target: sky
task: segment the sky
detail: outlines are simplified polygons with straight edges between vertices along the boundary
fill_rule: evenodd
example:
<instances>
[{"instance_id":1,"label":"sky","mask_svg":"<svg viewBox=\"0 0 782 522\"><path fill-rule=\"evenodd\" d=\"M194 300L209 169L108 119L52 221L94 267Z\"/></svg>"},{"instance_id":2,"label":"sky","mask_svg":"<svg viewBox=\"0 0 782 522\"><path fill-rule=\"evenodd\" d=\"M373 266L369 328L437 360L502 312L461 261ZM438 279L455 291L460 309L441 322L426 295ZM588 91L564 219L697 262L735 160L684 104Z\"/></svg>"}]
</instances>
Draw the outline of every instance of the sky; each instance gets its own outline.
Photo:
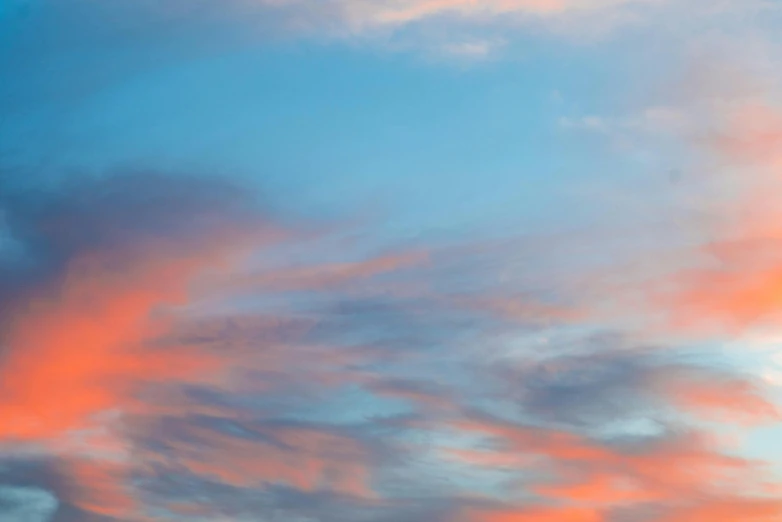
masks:
<instances>
[{"instance_id":1,"label":"sky","mask_svg":"<svg viewBox=\"0 0 782 522\"><path fill-rule=\"evenodd\" d=\"M0 521L25 522L782 522L782 74L782 3L762 0L0 0Z\"/></svg>"}]
</instances>

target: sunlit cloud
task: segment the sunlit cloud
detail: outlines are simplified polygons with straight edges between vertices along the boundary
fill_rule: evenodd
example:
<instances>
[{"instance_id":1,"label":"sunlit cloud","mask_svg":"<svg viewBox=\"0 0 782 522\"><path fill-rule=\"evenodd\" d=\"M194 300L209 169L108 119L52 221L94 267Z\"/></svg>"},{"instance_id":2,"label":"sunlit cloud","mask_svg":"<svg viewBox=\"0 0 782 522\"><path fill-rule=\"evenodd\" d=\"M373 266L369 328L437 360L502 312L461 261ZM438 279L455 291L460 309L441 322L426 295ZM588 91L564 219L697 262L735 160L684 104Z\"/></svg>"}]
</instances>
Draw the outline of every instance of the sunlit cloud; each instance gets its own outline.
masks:
<instances>
[{"instance_id":1,"label":"sunlit cloud","mask_svg":"<svg viewBox=\"0 0 782 522\"><path fill-rule=\"evenodd\" d=\"M564 0L491 0L479 3L468 0L406 0L357 2L349 0L332 1L332 7L340 12L350 26L360 30L367 28L387 26L399 26L444 16L453 16L457 18L490 19L503 16L555 16L567 13L597 11L619 7L630 4L643 4L649 0L594 0L581 2ZM295 1L272 2L272 5L285 6L296 5Z\"/></svg>"},{"instance_id":2,"label":"sunlit cloud","mask_svg":"<svg viewBox=\"0 0 782 522\"><path fill-rule=\"evenodd\" d=\"M549 131L577 149L585 139L608 143L619 157L647 147L659 159L687 167L651 180L643 162L621 162L607 198L585 173L580 201L594 219L594 229L548 233L496 221L489 241L476 229L396 236L393 219L326 220L317 208L297 214L274 198L298 198L299 186L262 195L265 173L245 184L230 172L215 176L106 171L94 176L25 171L0 181L0 517L45 522L261 521L356 522L776 522L782 519L777 458L751 459L747 435L779 423L782 412L772 389L780 356L760 371L744 350L754 334L777 352L782 287L779 168L782 163L782 114L769 79L733 78L732 69L699 65L645 107L606 115L559 95ZM280 0L115 3L101 7L77 0L32 14L56 25L55 15L69 14L73 27L70 51L104 40L131 46L152 25L202 37L230 26L232 36L276 36L335 44L324 55L368 42L407 48L424 42L451 56L482 60L526 35L580 34L599 27L652 23L664 35L687 14L714 12L719 18L743 8L730 0L716 6L660 0L328 0L320 3ZM489 73L504 83L508 77L497 62ZM557 169L530 162L541 178ZM548 217L569 212L554 200ZM149 29L154 47L168 37ZM86 74L85 98L95 92ZM437 206L439 183L427 204ZM620 88L614 78L602 88Z\"/></svg>"},{"instance_id":3,"label":"sunlit cloud","mask_svg":"<svg viewBox=\"0 0 782 522\"><path fill-rule=\"evenodd\" d=\"M56 496L61 513L128 520L183 516L236 519L274 513L317 513L319 519L394 520L403 515L412 520L609 520L616 510L664 512L665 520L695 521L726 506L762 520L782 514L770 495L775 480L762 463L743 458L721 442L720 430L749 428L778 421L779 413L754 375L701 360L680 360L698 354L683 348L645 346L635 338L595 327L588 307L567 287L543 285L545 270L534 281L497 277L496 267L512 265L512 250L441 244L356 253L329 248L329 227L282 226L222 182L160 176L115 174L78 182L68 193L7 204L9 229L35 262L8 268L25 277L8 280L3 306L9 311L2 369L5 388L0 446L8 454L27 454L42 467L29 481L10 481L9 487L42 488ZM581 331L541 352L537 338L580 327ZM203 187L182 196L179 180ZM290 263L293 252L307 252L306 263ZM481 488L471 485L478 477L487 477ZM140 210L150 219L135 219Z\"/></svg>"}]
</instances>

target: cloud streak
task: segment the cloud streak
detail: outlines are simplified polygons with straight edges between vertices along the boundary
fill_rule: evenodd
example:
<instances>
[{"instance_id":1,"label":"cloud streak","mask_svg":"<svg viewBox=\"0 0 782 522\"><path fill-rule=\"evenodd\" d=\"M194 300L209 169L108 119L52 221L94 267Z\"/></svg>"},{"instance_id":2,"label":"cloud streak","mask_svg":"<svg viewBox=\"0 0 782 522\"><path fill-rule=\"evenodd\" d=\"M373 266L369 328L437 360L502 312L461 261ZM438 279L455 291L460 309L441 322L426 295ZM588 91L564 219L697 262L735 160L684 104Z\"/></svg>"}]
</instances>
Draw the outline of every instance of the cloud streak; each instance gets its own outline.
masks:
<instances>
[{"instance_id":1,"label":"cloud streak","mask_svg":"<svg viewBox=\"0 0 782 522\"><path fill-rule=\"evenodd\" d=\"M739 511L759 521L781 516L780 506L767 496L774 479L757 463L730 453L705 426L750 427L779 420L777 410L750 374L677 360L687 352L640 346L616 333L580 334L540 351L535 339L559 333L589 318L581 310L545 304L548 293L494 276L498 260L484 248L432 244L349 256L330 228L278 224L253 198L222 180L139 173L110 174L40 187L34 191L6 188L6 224L28 261L8 267L3 303L9 313L3 345L0 446L8 457L7 488L21 488L45 509L44 493L58 500L52 520L197 520L307 517L325 521L465 520L590 520L608 522L620 517L686 522ZM296 267L290 260L303 251L308 262Z\"/></svg>"},{"instance_id":2,"label":"cloud streak","mask_svg":"<svg viewBox=\"0 0 782 522\"><path fill-rule=\"evenodd\" d=\"M660 104L617 123L606 117L561 120L569 130L676 136L710 169L676 195L703 213L665 236L644 251L635 240L647 234L623 208L611 207L606 214L632 228L624 265L611 263L617 237L513 238L503 245L461 236L458 244L428 238L402 244L385 239L376 223L319 223L270 211L257 191L230 178L136 171L65 177L36 174L4 177L0 187L3 243L0 281L0 516L55 522L245 521L370 522L709 522L782 520L779 479L770 464L747 457L742 436L780 421L780 407L751 369L733 366L720 346L758 324L774 328L780 303L777 150L782 134L782 118L772 98L704 94L700 103ZM224 21L242 13L273 13L284 30L354 37L447 27L503 27L617 16L665 6L652 0L326 1L316 7L296 0L258 1L227 6ZM188 14L174 1L170 16L210 17L216 4L198 1ZM134 12L140 21L161 6L150 1ZM113 4L104 15L115 18L125 7ZM80 2L77 15L93 8Z\"/></svg>"},{"instance_id":3,"label":"cloud streak","mask_svg":"<svg viewBox=\"0 0 782 522\"><path fill-rule=\"evenodd\" d=\"M336 13L352 28L359 31L385 27L397 27L443 17L480 21L496 19L503 16L532 17L552 17L585 12L605 11L649 2L646 0L593 0L581 2L562 0L490 0L480 3L469 0L403 0L358 2L350 0L337 0L327 4L332 11ZM280 2L269 2L268 5L283 8L301 7L303 5L295 0L288 0Z\"/></svg>"}]
</instances>

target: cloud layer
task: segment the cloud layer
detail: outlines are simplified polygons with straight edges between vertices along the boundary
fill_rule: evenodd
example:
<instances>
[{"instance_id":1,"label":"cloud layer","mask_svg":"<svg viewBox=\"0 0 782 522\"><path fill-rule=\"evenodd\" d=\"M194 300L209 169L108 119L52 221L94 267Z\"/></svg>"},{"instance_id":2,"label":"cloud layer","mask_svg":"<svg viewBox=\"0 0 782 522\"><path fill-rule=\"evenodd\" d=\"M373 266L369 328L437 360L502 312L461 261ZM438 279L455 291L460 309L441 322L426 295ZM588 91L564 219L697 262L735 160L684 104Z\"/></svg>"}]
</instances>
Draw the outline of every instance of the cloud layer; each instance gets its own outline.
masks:
<instances>
[{"instance_id":1,"label":"cloud layer","mask_svg":"<svg viewBox=\"0 0 782 522\"><path fill-rule=\"evenodd\" d=\"M2 416L3 490L9 498L7 513L37 512L40 520L282 520L456 520L474 522L541 520L654 520L684 522L743 519L772 522L782 516L782 507L774 498L774 477L759 463L733 454L706 426L751 426L778 421L779 413L752 376L701 362L681 362L684 351L643 346L610 331L561 336L584 316L550 304L554 293L503 283L492 274L485 247L436 245L347 257L339 231L278 224L250 195L220 180L144 173L113 173L32 187L5 187L6 228L23 260L9 265L6 273Z\"/></svg>"},{"instance_id":2,"label":"cloud layer","mask_svg":"<svg viewBox=\"0 0 782 522\"><path fill-rule=\"evenodd\" d=\"M492 241L464 233L449 241L426 236L390 241L377 221L325 222L274 212L262 193L234 177L162 173L154 169L61 175L0 167L0 520L70 522L232 521L369 522L779 522L782 518L777 462L752 459L744 444L745 437L780 422L781 407L751 364L735 365L735 340L752 331L775 332L782 296L778 217L782 115L775 93L738 81L727 88L699 70L668 98L627 117L563 117L565 132L597 132L603 139L644 144L690 162L693 171L653 185L659 194L631 182L630 205L604 205L583 197L605 229L553 237L520 234ZM352 1L257 0L253 2L170 4L108 5L98 14L92 1L51 7L53 14L68 14L86 33L50 35L51 41L123 43L155 19L164 25L234 22L244 15L248 26L286 32L362 37L464 27L501 35L526 23L567 24L589 19L614 20L673 3L640 0ZM483 41L444 38L468 53L483 54ZM114 26L84 21L122 20L126 32L112 33Z\"/></svg>"}]
</instances>

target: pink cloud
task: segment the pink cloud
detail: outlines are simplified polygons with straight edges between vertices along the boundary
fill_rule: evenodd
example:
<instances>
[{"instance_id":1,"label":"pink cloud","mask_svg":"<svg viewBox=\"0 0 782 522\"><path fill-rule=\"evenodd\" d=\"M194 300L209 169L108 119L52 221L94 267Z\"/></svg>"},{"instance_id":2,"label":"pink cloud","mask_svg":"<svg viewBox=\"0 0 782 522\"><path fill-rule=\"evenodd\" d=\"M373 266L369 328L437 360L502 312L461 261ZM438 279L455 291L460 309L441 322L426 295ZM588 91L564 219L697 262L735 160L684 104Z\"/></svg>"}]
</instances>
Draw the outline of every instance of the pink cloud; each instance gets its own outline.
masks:
<instances>
[{"instance_id":1,"label":"pink cloud","mask_svg":"<svg viewBox=\"0 0 782 522\"><path fill-rule=\"evenodd\" d=\"M465 520L478 522L543 520L560 521L578 520L608 522L610 511L618 507L633 508L654 504L669 515L659 519L672 522L692 522L704 520L734 520L773 521L782 518L782 502L766 497L768 478L756 463L722 453L704 438L696 436L671 440L642 451L624 451L594 442L574 434L541 429L527 428L492 422L470 422L457 425L460 430L485 434L495 445L495 458L474 459L469 455L464 455L472 465L496 467L515 466L520 473L542 473L547 479L539 480L533 490L547 507L521 506L517 508L467 510Z\"/></svg>"}]
</instances>

